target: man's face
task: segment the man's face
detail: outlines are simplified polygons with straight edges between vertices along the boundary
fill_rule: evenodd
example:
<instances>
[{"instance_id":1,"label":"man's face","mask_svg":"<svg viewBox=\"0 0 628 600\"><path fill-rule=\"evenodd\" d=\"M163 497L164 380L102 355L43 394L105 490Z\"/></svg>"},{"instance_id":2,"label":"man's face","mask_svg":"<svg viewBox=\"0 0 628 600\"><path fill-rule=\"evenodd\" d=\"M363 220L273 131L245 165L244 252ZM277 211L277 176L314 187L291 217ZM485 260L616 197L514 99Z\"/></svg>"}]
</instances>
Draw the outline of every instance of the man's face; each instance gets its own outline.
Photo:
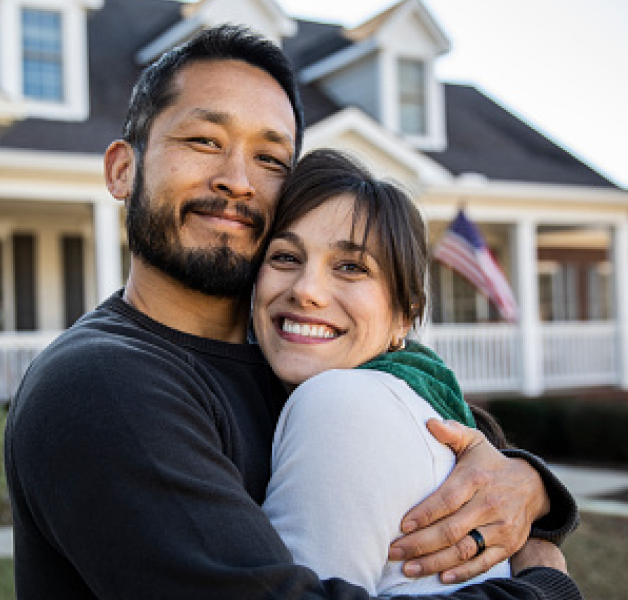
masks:
<instances>
[{"instance_id":1,"label":"man's face","mask_svg":"<svg viewBox=\"0 0 628 600\"><path fill-rule=\"evenodd\" d=\"M153 124L142 164L138 165L128 211L127 226L131 251L150 265L159 269L190 288L213 296L235 296L250 290L261 258L263 243L272 219L277 196L293 160L295 133L295 118L289 99L279 84L264 71L241 61L223 60L201 62L186 66L175 78L173 85L178 94L173 104L158 115Z\"/></svg>"}]
</instances>

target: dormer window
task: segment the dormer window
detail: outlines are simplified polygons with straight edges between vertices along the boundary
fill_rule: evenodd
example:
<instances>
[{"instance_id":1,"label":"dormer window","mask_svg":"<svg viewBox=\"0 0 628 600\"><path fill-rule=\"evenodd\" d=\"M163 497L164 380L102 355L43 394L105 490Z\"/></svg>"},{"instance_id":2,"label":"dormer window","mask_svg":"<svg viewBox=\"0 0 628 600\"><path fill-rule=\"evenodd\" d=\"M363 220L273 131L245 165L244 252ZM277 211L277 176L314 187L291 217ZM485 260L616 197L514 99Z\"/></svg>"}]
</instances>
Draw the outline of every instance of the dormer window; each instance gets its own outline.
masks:
<instances>
[{"instance_id":1,"label":"dormer window","mask_svg":"<svg viewBox=\"0 0 628 600\"><path fill-rule=\"evenodd\" d=\"M22 80L24 97L42 101L60 102L64 101L63 85L64 81L63 68L62 17L60 12L27 8L23 8L21 12L22 30Z\"/></svg>"},{"instance_id":2,"label":"dormer window","mask_svg":"<svg viewBox=\"0 0 628 600\"><path fill-rule=\"evenodd\" d=\"M424 61L414 59L400 58L398 62L399 117L399 128L405 134L411 136L424 136L427 132L426 70Z\"/></svg>"}]
</instances>

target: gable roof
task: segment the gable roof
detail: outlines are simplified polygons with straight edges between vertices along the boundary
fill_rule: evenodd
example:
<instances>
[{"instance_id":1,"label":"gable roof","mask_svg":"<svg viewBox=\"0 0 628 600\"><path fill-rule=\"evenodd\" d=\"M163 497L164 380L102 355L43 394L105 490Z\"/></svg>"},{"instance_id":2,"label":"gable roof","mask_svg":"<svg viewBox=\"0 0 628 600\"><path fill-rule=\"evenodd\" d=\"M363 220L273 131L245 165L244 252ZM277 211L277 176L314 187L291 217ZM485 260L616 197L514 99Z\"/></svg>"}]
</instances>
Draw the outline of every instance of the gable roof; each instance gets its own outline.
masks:
<instances>
[{"instance_id":1,"label":"gable roof","mask_svg":"<svg viewBox=\"0 0 628 600\"><path fill-rule=\"evenodd\" d=\"M69 122L29 119L15 123L0 133L0 148L6 148L90 154L102 154L110 142L120 136L131 89L140 71L135 59L137 52L181 20L181 4L170 0L106 0L103 8L91 14L88 23L90 91L90 116L85 122ZM472 87L448 84L445 88L448 146L445 151L425 153L455 175L467 172L480 173L493 180L532 182L605 187L618 187ZM354 44L342 26L299 20L297 36L285 42L285 50L295 66L300 69ZM345 109L314 84L301 84L302 97L308 126L318 123Z\"/></svg>"},{"instance_id":2,"label":"gable roof","mask_svg":"<svg viewBox=\"0 0 628 600\"><path fill-rule=\"evenodd\" d=\"M454 174L468 173L480 173L492 180L498 180L607 187L616 188L614 184L473 87L463 85L445 84L445 93L448 146L444 152L432 152L426 153Z\"/></svg>"}]
</instances>

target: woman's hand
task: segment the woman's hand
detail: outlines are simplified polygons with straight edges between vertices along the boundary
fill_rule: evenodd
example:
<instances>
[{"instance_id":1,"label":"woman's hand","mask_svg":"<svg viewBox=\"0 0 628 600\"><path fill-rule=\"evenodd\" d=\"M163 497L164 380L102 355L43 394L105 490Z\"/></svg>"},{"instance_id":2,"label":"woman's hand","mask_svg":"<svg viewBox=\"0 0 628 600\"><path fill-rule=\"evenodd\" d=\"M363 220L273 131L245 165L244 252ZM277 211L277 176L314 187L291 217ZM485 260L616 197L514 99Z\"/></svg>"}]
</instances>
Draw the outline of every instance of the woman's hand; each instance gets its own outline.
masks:
<instances>
[{"instance_id":1,"label":"woman's hand","mask_svg":"<svg viewBox=\"0 0 628 600\"><path fill-rule=\"evenodd\" d=\"M406 535L393 543L390 552L390 559L406 561L403 572L412 577L441 573L441 579L446 583L465 581L486 571L496 564L508 558L523 547L529 536L532 522L549 512L549 501L540 476L528 463L520 459L509 459L493 447L480 432L455 422L443 422L433 419L427 422L429 430L439 441L450 446L457 456L456 467L439 489L414 508L404 518L401 529ZM478 544L468 533L476 528L485 540L486 549L478 554Z\"/></svg>"},{"instance_id":2,"label":"woman's hand","mask_svg":"<svg viewBox=\"0 0 628 600\"><path fill-rule=\"evenodd\" d=\"M560 549L554 544L545 540L534 538L530 538L519 551L511 557L511 568L514 575L527 568L536 567L548 567L556 569L568 574L566 561L564 556Z\"/></svg>"}]
</instances>

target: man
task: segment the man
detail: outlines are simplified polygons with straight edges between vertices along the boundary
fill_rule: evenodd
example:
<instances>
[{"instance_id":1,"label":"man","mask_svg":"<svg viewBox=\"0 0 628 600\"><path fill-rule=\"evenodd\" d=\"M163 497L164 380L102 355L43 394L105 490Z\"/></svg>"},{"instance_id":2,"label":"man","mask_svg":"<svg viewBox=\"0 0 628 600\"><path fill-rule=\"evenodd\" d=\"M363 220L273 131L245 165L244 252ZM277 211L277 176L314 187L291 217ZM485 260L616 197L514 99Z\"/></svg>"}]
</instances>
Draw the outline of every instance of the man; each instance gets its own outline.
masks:
<instances>
[{"instance_id":1,"label":"man","mask_svg":"<svg viewBox=\"0 0 628 600\"><path fill-rule=\"evenodd\" d=\"M226 27L203 33L144 72L134 91L123 137L108 148L105 158L106 182L113 196L127 203L127 225L132 261L128 285L54 342L33 364L13 403L7 433L6 457L14 514L16 584L18 599L148 599L367 598L365 591L338 580L321 582L308 569L291 564L291 557L259 507L269 475L269 454L274 425L285 395L255 346L245 344L250 293L279 190L299 151L304 125L292 75L281 50L241 29ZM477 553L483 536L489 549L455 571L462 579L489 567L513 547L504 530L515 526L517 539L527 537L532 520L548 512L548 501L536 472L521 461L507 459L473 437L459 468L447 488L409 516L420 525L447 515L453 510L439 507L444 501L464 509L405 540L431 554L418 562L425 572L456 566ZM491 582L472 588L473 598L579 597L572 581L557 569L532 569L514 579ZM513 502L514 510L494 505ZM450 431L453 444L463 439Z\"/></svg>"}]
</instances>

